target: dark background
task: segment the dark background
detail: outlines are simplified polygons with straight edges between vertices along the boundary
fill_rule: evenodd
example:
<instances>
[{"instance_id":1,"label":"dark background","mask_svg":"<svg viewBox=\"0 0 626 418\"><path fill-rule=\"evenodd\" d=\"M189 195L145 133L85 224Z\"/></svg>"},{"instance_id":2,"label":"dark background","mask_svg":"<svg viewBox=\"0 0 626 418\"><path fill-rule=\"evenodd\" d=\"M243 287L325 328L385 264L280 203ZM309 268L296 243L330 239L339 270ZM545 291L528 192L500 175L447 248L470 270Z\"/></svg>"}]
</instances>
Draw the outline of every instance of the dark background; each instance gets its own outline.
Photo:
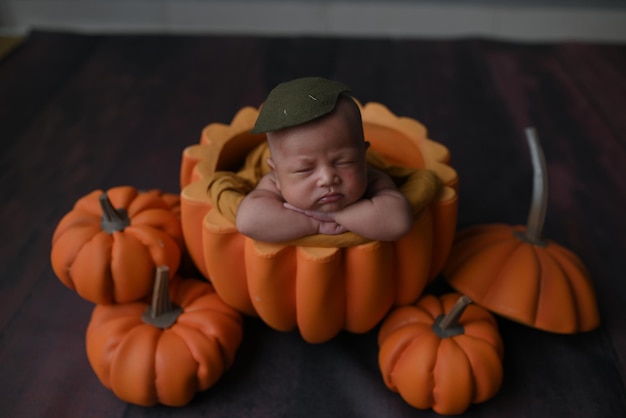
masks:
<instances>
[{"instance_id":1,"label":"dark background","mask_svg":"<svg viewBox=\"0 0 626 418\"><path fill-rule=\"evenodd\" d=\"M362 102L382 102L395 114L420 120L428 128L430 137L448 147L460 181L459 227L490 222L525 223L531 194L532 172L523 128L534 125L541 139L548 165L550 192L544 235L577 253L588 268L596 289L602 320L601 328L584 334L560 335L540 331L498 318L505 349L503 385L495 398L466 410L467 417L626 417L626 282L624 268L626 225L626 46L618 44L497 42L477 38L436 40L205 36L103 36L34 31L24 43L0 61L0 175L2 234L0 253L0 415L8 417L371 417L436 417L435 412L412 409L384 386L377 365L376 329L365 335L342 334L326 344L309 345L296 332L279 334L252 317L245 320L244 338L233 367L211 390L199 394L186 408L140 407L123 403L99 383L85 355L85 331L93 306L59 283L51 269L49 259L52 232L60 219L79 198L93 190L126 184L178 193L181 150L199 140L201 129L210 122L228 123L241 106L258 106L276 83L300 76L317 75L344 81ZM441 278L427 291L436 293L449 290Z\"/></svg>"}]
</instances>

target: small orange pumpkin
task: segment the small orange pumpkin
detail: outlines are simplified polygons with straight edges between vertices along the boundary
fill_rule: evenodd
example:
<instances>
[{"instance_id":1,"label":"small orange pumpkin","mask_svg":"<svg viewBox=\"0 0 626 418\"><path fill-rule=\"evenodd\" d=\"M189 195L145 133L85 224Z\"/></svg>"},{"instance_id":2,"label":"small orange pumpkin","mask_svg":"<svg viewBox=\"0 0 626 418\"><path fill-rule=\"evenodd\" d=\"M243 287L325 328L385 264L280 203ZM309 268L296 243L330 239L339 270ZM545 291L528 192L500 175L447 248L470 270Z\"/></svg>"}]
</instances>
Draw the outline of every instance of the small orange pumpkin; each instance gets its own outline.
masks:
<instances>
[{"instance_id":1,"label":"small orange pumpkin","mask_svg":"<svg viewBox=\"0 0 626 418\"><path fill-rule=\"evenodd\" d=\"M472 226L458 233L443 272L446 279L456 290L469 296L476 303L504 317L541 330L559 333L572 333L588 331L599 326L600 320L595 294L589 274L582 261L571 251L541 236L547 204L547 181L545 160L535 130L529 127L526 131L534 170L533 197L526 227L519 225L493 224Z\"/></svg>"},{"instance_id":2,"label":"small orange pumpkin","mask_svg":"<svg viewBox=\"0 0 626 418\"><path fill-rule=\"evenodd\" d=\"M119 398L127 402L144 406L151 406L158 403L170 406L181 406L186 404L199 392L209 389L232 364L242 338L242 319L240 314L225 304L207 282L193 279L176 279L168 281L168 268L164 266L157 269L152 305L142 302L112 305L96 305L87 329L86 346L89 362L102 384L113 391Z\"/></svg>"},{"instance_id":3,"label":"small orange pumpkin","mask_svg":"<svg viewBox=\"0 0 626 418\"><path fill-rule=\"evenodd\" d=\"M96 190L78 200L71 211L62 218L57 226L52 238L51 262L53 270L61 282L85 299L97 304L122 303L138 300L150 294L156 265L167 265L172 273L179 267L183 242L180 220L173 212L171 199L164 200L161 192L156 190L141 192L130 186L119 186L106 191Z\"/></svg>"},{"instance_id":4,"label":"small orange pumpkin","mask_svg":"<svg viewBox=\"0 0 626 418\"><path fill-rule=\"evenodd\" d=\"M379 364L386 386L394 392L398 392L407 403L418 409L432 409L438 413L446 415L463 413L472 403L481 403L493 397L501 386L503 375L502 361L503 355L503 345L494 317L487 310L472 304L468 297L453 292L439 297L425 295L415 305L398 307L384 321L379 332Z\"/></svg>"}]
</instances>

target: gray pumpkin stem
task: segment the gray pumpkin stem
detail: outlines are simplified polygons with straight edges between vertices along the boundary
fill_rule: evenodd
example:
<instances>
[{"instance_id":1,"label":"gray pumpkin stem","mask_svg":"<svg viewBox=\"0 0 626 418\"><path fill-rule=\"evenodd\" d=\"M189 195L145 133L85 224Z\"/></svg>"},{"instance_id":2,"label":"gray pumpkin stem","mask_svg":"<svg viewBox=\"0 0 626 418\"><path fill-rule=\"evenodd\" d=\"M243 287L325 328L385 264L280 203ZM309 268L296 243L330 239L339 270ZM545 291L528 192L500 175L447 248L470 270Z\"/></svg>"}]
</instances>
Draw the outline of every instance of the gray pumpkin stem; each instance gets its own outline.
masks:
<instances>
[{"instance_id":1,"label":"gray pumpkin stem","mask_svg":"<svg viewBox=\"0 0 626 418\"><path fill-rule=\"evenodd\" d=\"M125 209L123 208L115 209L107 194L103 192L99 197L99 202L102 210L101 223L101 229L110 234L117 231L123 231L126 227L130 225L130 219Z\"/></svg>"},{"instance_id":2,"label":"gray pumpkin stem","mask_svg":"<svg viewBox=\"0 0 626 418\"><path fill-rule=\"evenodd\" d=\"M530 153L531 161L533 168L533 186L532 191L531 204L527 220L527 227L525 233L517 235L522 239L536 245L545 246L546 242L541 239L543 229L546 215L548 196L548 184L547 167L543 150L536 132L533 127L527 127L525 131Z\"/></svg>"},{"instance_id":3,"label":"gray pumpkin stem","mask_svg":"<svg viewBox=\"0 0 626 418\"><path fill-rule=\"evenodd\" d=\"M439 323L439 327L444 330L457 326L460 318L464 312L467 306L473 302L467 295L462 295L457 301L450 311L443 317Z\"/></svg>"},{"instance_id":4,"label":"gray pumpkin stem","mask_svg":"<svg viewBox=\"0 0 626 418\"><path fill-rule=\"evenodd\" d=\"M169 266L158 266L156 270L156 275L155 279L151 305L147 309L142 316L142 320L146 323L162 329L168 328L174 324L183 310L174 306L171 301L169 291Z\"/></svg>"},{"instance_id":5,"label":"gray pumpkin stem","mask_svg":"<svg viewBox=\"0 0 626 418\"><path fill-rule=\"evenodd\" d=\"M467 296L463 294L457 301L450 311L446 315L440 314L435 320L431 328L436 335L443 339L446 338L450 338L459 335L464 334L465 330L464 326L460 325L458 323L463 313L467 307L473 301Z\"/></svg>"}]
</instances>

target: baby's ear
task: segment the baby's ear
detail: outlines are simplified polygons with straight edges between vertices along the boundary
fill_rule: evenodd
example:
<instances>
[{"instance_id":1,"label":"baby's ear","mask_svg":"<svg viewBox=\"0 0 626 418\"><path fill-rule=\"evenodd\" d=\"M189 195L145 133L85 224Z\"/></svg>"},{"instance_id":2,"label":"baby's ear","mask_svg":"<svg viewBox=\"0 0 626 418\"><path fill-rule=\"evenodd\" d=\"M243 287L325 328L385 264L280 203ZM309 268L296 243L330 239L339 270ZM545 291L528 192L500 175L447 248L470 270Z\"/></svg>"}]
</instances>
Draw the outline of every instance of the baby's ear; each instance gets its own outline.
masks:
<instances>
[{"instance_id":1,"label":"baby's ear","mask_svg":"<svg viewBox=\"0 0 626 418\"><path fill-rule=\"evenodd\" d=\"M266 160L267 165L273 170L276 171L276 165L272 158L270 157L269 156ZM281 190L281 188L279 180L277 174L274 174L274 180L276 187L280 192Z\"/></svg>"},{"instance_id":2,"label":"baby's ear","mask_svg":"<svg viewBox=\"0 0 626 418\"><path fill-rule=\"evenodd\" d=\"M369 141L365 141L365 148L366 150L369 149L369 148L371 144Z\"/></svg>"}]
</instances>

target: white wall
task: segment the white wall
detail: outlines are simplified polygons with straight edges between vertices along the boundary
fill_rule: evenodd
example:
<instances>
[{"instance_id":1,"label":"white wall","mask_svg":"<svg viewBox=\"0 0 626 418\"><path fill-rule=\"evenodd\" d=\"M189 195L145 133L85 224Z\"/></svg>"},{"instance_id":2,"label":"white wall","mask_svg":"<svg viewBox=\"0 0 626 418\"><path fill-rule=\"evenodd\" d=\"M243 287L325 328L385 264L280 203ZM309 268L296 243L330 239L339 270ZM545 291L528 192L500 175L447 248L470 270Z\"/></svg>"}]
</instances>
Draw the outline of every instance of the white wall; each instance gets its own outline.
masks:
<instances>
[{"instance_id":1,"label":"white wall","mask_svg":"<svg viewBox=\"0 0 626 418\"><path fill-rule=\"evenodd\" d=\"M389 0L295 0L98 0L0 0L0 34L21 34L33 29L45 29L99 33L209 33L232 34L406 37L440 37L483 36L520 40L574 40L620 42L626 41L626 0Z\"/></svg>"}]
</instances>

